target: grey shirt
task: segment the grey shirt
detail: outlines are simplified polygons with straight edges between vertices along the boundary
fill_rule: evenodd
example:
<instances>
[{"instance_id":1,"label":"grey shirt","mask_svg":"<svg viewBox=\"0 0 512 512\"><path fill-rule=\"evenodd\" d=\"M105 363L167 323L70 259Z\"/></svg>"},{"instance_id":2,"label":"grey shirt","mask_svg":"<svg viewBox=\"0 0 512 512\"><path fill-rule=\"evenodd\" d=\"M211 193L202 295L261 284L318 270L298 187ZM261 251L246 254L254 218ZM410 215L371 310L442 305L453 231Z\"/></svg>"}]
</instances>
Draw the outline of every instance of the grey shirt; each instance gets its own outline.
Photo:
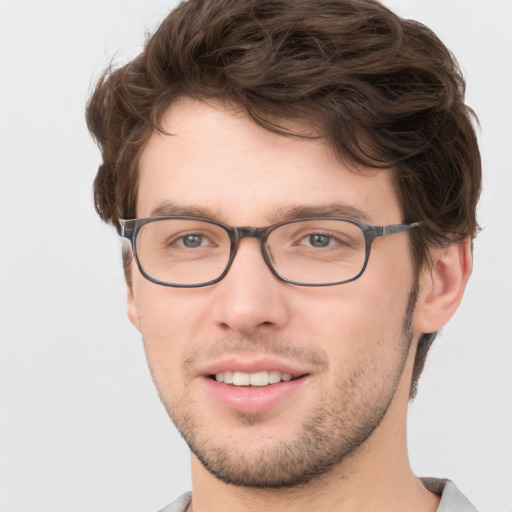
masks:
<instances>
[{"instance_id":1,"label":"grey shirt","mask_svg":"<svg viewBox=\"0 0 512 512\"><path fill-rule=\"evenodd\" d=\"M450 480L445 480L430 478L421 478L423 484L427 489L441 497L440 503L437 512L477 512L476 508L469 501L457 488ZM185 512L191 501L191 492L184 494L171 504L159 512Z\"/></svg>"}]
</instances>

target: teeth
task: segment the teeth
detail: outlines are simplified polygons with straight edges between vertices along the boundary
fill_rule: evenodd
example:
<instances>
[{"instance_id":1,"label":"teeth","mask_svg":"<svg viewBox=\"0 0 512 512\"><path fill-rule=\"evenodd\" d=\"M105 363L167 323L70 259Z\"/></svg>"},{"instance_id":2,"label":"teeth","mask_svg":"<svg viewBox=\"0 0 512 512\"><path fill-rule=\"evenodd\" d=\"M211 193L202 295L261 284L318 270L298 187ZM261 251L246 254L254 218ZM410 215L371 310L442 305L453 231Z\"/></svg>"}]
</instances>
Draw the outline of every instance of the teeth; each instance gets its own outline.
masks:
<instances>
[{"instance_id":1,"label":"teeth","mask_svg":"<svg viewBox=\"0 0 512 512\"><path fill-rule=\"evenodd\" d=\"M248 386L250 383L250 374L242 372L234 372L233 379L233 385L238 386Z\"/></svg>"},{"instance_id":2,"label":"teeth","mask_svg":"<svg viewBox=\"0 0 512 512\"><path fill-rule=\"evenodd\" d=\"M251 386L265 386L269 384L269 377L268 372L264 371L255 373L249 374L247 374L249 378L249 382Z\"/></svg>"},{"instance_id":3,"label":"teeth","mask_svg":"<svg viewBox=\"0 0 512 512\"><path fill-rule=\"evenodd\" d=\"M252 373L226 371L217 373L215 376L216 381L221 383L232 384L236 386L255 386L260 387L278 383L282 381L286 382L292 380L292 375L287 373L282 373L278 371L264 371Z\"/></svg>"},{"instance_id":4,"label":"teeth","mask_svg":"<svg viewBox=\"0 0 512 512\"><path fill-rule=\"evenodd\" d=\"M276 371L271 371L269 372L268 373L268 383L271 384L279 383L281 380L282 376L280 372ZM286 374L287 376L290 374Z\"/></svg>"}]
</instances>

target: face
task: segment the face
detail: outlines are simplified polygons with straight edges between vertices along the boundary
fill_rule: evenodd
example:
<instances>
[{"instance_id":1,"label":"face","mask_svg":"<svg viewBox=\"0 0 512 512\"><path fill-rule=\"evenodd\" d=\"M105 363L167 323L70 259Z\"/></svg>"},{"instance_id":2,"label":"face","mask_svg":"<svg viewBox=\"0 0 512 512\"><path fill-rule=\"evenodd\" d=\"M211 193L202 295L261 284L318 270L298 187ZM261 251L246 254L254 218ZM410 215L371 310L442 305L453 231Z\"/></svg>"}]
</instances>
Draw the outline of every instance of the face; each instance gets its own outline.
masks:
<instances>
[{"instance_id":1,"label":"face","mask_svg":"<svg viewBox=\"0 0 512 512\"><path fill-rule=\"evenodd\" d=\"M281 487L305 482L355 456L385 416L401 378L411 339L409 322L414 304L414 273L407 232L374 241L368 267L359 279L342 285L322 287L301 287L279 281L265 264L257 238L243 238L230 271L222 281L211 286L189 289L166 287L148 282L133 265L129 309L130 318L141 332L152 374L164 405L196 456L210 472L225 482L254 487ZM401 212L390 171L352 171L335 159L324 141L280 136L266 131L240 113L184 98L170 107L163 119L164 130L173 135L153 134L141 157L137 218L166 214L200 215L234 226L267 226L289 218L301 207L319 215L348 212L376 225L401 223ZM216 382L225 378L233 371L235 383ZM269 377L272 385L247 385L247 380L265 384Z\"/></svg>"}]
</instances>

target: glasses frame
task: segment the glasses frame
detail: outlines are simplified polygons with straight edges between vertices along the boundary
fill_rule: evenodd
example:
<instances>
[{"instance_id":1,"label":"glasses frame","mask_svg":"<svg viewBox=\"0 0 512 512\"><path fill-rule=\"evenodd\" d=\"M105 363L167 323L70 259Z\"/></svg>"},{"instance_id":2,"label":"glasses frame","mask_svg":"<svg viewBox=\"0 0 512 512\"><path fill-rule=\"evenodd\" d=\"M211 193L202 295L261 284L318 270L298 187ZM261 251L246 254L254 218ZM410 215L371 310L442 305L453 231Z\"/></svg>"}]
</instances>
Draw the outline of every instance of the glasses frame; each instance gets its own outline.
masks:
<instances>
[{"instance_id":1,"label":"glasses frame","mask_svg":"<svg viewBox=\"0 0 512 512\"><path fill-rule=\"evenodd\" d=\"M240 241L244 238L257 238L261 243L261 251L265 262L274 275L282 281L294 285L312 287L340 285L356 280L364 273L368 263L373 241L379 237L384 237L404 232L420 225L420 221L407 224L399 224L376 226L352 219L339 217L315 217L299 218L285 221L265 227L260 228L247 226L243 227L232 227L217 221L200 217L188 216L158 216L149 218L129 219L120 219L118 232L120 236L130 241L133 255L139 270L144 277L151 282L164 286L180 288L197 288L212 285L219 282L227 275L237 253ZM292 280L282 276L274 267L266 246L267 239L271 232L282 226L298 222L331 220L348 222L358 227L362 232L365 239L365 258L361 269L357 275L349 279L340 281L321 283L309 283ZM224 271L215 279L203 283L189 284L171 283L159 280L146 273L139 260L137 250L137 240L140 229L150 223L171 219L182 220L191 220L209 223L218 226L227 232L230 240L230 255Z\"/></svg>"}]
</instances>

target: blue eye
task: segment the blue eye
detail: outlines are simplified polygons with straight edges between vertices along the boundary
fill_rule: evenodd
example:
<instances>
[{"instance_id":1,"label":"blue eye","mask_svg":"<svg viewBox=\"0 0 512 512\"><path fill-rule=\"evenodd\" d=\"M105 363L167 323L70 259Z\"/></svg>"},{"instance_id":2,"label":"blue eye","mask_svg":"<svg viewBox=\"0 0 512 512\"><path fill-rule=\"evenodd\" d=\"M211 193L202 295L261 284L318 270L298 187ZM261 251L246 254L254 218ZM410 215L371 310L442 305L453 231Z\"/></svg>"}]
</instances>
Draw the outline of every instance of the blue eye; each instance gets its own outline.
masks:
<instances>
[{"instance_id":1,"label":"blue eye","mask_svg":"<svg viewBox=\"0 0 512 512\"><path fill-rule=\"evenodd\" d=\"M318 248L330 246L329 245L332 239L332 237L326 235L318 234L312 234L307 237L308 239L309 244L313 247L318 247Z\"/></svg>"},{"instance_id":2,"label":"blue eye","mask_svg":"<svg viewBox=\"0 0 512 512\"><path fill-rule=\"evenodd\" d=\"M202 245L204 237L200 235L195 234L191 234L185 236L181 239L184 246L188 248L194 248L199 247Z\"/></svg>"}]
</instances>

